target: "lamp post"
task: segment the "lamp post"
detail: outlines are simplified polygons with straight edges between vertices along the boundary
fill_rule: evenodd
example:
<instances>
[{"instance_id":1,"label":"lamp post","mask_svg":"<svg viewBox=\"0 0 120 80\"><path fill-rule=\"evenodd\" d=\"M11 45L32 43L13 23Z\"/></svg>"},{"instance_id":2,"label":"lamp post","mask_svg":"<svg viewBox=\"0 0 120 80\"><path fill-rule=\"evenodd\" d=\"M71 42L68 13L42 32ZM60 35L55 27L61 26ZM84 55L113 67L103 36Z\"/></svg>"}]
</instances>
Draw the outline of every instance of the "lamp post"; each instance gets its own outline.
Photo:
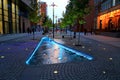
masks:
<instances>
[{"instance_id":1,"label":"lamp post","mask_svg":"<svg viewBox=\"0 0 120 80\"><path fill-rule=\"evenodd\" d=\"M54 37L54 8L56 5L55 6L54 1L51 5L53 8L53 39Z\"/></svg>"},{"instance_id":2,"label":"lamp post","mask_svg":"<svg viewBox=\"0 0 120 80\"><path fill-rule=\"evenodd\" d=\"M56 20L56 34L57 32L57 16L55 16Z\"/></svg>"}]
</instances>

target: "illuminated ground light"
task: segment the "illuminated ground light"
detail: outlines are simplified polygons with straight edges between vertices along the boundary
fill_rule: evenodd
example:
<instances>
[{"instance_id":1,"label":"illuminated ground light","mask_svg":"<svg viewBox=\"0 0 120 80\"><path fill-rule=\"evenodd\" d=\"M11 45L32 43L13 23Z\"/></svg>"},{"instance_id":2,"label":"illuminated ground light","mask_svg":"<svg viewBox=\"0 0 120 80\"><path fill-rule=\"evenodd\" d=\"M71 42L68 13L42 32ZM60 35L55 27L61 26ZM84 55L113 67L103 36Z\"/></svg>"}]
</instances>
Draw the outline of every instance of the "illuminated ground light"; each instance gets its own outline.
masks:
<instances>
[{"instance_id":1,"label":"illuminated ground light","mask_svg":"<svg viewBox=\"0 0 120 80\"><path fill-rule=\"evenodd\" d=\"M103 74L106 74L105 70L104 72L103 70Z\"/></svg>"},{"instance_id":2,"label":"illuminated ground light","mask_svg":"<svg viewBox=\"0 0 120 80\"><path fill-rule=\"evenodd\" d=\"M103 48L103 50L106 50L106 48Z\"/></svg>"},{"instance_id":3,"label":"illuminated ground light","mask_svg":"<svg viewBox=\"0 0 120 80\"><path fill-rule=\"evenodd\" d=\"M114 58L109 58L110 61L114 60L112 59Z\"/></svg>"},{"instance_id":4,"label":"illuminated ground light","mask_svg":"<svg viewBox=\"0 0 120 80\"><path fill-rule=\"evenodd\" d=\"M10 50L10 48L7 49Z\"/></svg>"},{"instance_id":5,"label":"illuminated ground light","mask_svg":"<svg viewBox=\"0 0 120 80\"><path fill-rule=\"evenodd\" d=\"M88 49L88 51L91 51L91 49Z\"/></svg>"},{"instance_id":6,"label":"illuminated ground light","mask_svg":"<svg viewBox=\"0 0 120 80\"><path fill-rule=\"evenodd\" d=\"M52 73L57 74L58 74L58 71L56 70Z\"/></svg>"},{"instance_id":7,"label":"illuminated ground light","mask_svg":"<svg viewBox=\"0 0 120 80\"><path fill-rule=\"evenodd\" d=\"M36 52L40 47L44 41L46 41L51 44L54 45L56 45L60 47L58 48L62 48L76 54L76 55L81 56L89 60L92 60L93 58L93 57L84 53L79 51L66 46L55 41L47 37L43 37L36 48L35 49L31 55L26 62L26 64L31 64L29 63L32 58L35 54ZM56 59L63 59L59 56L60 57ZM63 52L61 51L60 51L61 53ZM43 53L43 55L44 55L44 54Z\"/></svg>"},{"instance_id":8,"label":"illuminated ground light","mask_svg":"<svg viewBox=\"0 0 120 80\"><path fill-rule=\"evenodd\" d=\"M24 49L27 51L28 51L28 48Z\"/></svg>"},{"instance_id":9,"label":"illuminated ground light","mask_svg":"<svg viewBox=\"0 0 120 80\"><path fill-rule=\"evenodd\" d=\"M85 46L82 46L82 48L85 48Z\"/></svg>"},{"instance_id":10,"label":"illuminated ground light","mask_svg":"<svg viewBox=\"0 0 120 80\"><path fill-rule=\"evenodd\" d=\"M1 59L5 58L5 56L1 56L0 58L3 58Z\"/></svg>"}]
</instances>

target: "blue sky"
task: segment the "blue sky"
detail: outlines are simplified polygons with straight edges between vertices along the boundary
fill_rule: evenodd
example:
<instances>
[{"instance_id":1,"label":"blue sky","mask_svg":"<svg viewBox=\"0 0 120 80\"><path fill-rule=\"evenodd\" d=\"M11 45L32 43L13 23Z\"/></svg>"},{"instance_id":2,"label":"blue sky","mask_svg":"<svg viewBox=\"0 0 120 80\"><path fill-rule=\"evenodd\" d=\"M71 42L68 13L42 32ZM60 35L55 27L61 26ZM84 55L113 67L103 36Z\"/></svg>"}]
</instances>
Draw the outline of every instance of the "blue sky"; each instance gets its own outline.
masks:
<instances>
[{"instance_id":1,"label":"blue sky","mask_svg":"<svg viewBox=\"0 0 120 80\"><path fill-rule=\"evenodd\" d=\"M62 16L63 11L65 11L65 8L69 0L40 0L47 3L48 7L47 8L47 13L48 15L52 20L53 16L52 18L53 14L53 8L54 7L50 6L53 2L57 5L54 9L55 9L54 15L58 17L56 18L61 18Z\"/></svg>"}]
</instances>

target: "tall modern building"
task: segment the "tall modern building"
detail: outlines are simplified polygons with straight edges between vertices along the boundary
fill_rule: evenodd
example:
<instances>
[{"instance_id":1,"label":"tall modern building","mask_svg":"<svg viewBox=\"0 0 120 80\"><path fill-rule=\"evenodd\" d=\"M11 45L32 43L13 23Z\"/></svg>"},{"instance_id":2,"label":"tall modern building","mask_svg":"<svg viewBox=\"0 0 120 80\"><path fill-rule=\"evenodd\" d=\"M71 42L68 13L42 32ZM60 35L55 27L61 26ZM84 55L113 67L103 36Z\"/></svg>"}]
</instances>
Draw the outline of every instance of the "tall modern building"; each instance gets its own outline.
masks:
<instances>
[{"instance_id":1,"label":"tall modern building","mask_svg":"<svg viewBox=\"0 0 120 80\"><path fill-rule=\"evenodd\" d=\"M95 17L97 18L94 18L94 21L96 29L104 31L120 31L120 0L94 0L95 6Z\"/></svg>"},{"instance_id":2,"label":"tall modern building","mask_svg":"<svg viewBox=\"0 0 120 80\"><path fill-rule=\"evenodd\" d=\"M31 5L30 7L31 1L34 2L38 1L36 0L0 0L0 34L6 34L19 33L26 32L27 27L30 27L30 22L28 18L29 11L32 10Z\"/></svg>"}]
</instances>

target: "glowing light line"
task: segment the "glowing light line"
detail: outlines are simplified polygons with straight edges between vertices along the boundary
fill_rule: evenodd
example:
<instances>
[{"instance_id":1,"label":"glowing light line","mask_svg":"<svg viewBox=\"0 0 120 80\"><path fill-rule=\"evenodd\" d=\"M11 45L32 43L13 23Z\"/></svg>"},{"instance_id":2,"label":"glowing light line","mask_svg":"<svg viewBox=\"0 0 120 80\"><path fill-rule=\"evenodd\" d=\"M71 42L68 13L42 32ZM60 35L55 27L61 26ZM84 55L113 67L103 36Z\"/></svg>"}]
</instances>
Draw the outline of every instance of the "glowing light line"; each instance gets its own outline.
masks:
<instances>
[{"instance_id":1,"label":"glowing light line","mask_svg":"<svg viewBox=\"0 0 120 80\"><path fill-rule=\"evenodd\" d=\"M86 54L82 52L76 50L69 47L66 47L66 46L56 42L52 40L53 45L54 44L57 44L61 47L67 50L77 54L77 55L82 56L85 58L89 59L87 60L92 60L93 58L93 57Z\"/></svg>"},{"instance_id":2,"label":"glowing light line","mask_svg":"<svg viewBox=\"0 0 120 80\"><path fill-rule=\"evenodd\" d=\"M69 47L66 47L66 46L55 41L47 37L43 37L35 49L32 54L26 62L26 64L29 64L30 61L36 52L43 42L44 41L49 41L49 43L56 44L60 46L60 47L72 52L80 56L82 56L87 59L90 60L94 59L93 58L93 57L86 54L77 50L73 49ZM62 54L60 53L59 57L62 58Z\"/></svg>"},{"instance_id":3,"label":"glowing light line","mask_svg":"<svg viewBox=\"0 0 120 80\"><path fill-rule=\"evenodd\" d=\"M29 64L30 61L38 49L41 45L43 41L43 40L47 40L47 37L43 37L40 42L35 49L32 54L26 62L26 64Z\"/></svg>"}]
</instances>

